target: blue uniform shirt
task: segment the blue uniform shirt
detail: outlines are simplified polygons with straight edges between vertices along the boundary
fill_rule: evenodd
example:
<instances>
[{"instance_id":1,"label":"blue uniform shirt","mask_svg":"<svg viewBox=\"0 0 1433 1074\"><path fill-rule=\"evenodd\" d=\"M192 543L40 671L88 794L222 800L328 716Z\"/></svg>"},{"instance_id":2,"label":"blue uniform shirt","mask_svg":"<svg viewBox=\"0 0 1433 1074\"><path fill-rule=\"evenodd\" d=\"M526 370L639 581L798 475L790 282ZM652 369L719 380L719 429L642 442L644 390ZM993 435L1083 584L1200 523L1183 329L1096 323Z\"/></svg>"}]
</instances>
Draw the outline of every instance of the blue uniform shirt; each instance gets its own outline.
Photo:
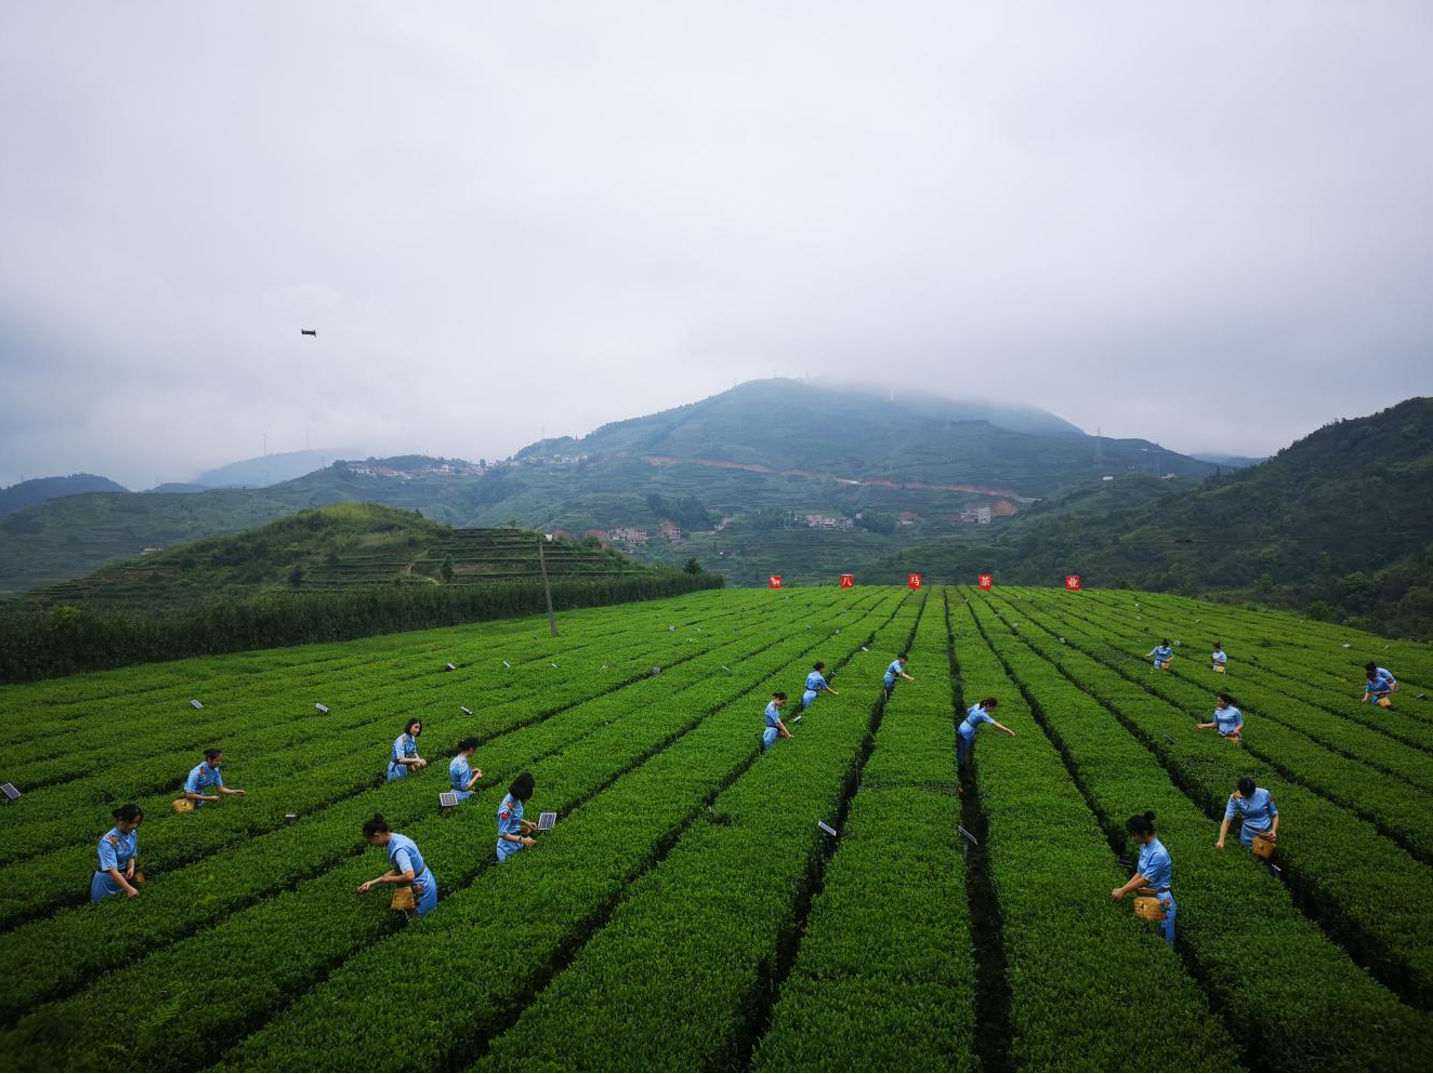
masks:
<instances>
[{"instance_id":1,"label":"blue uniform shirt","mask_svg":"<svg viewBox=\"0 0 1433 1074\"><path fill-rule=\"evenodd\" d=\"M1366 681L1366 692L1370 694L1385 694L1391 691L1391 685L1385 680L1380 677L1375 677L1377 678Z\"/></svg>"},{"instance_id":2,"label":"blue uniform shirt","mask_svg":"<svg viewBox=\"0 0 1433 1074\"><path fill-rule=\"evenodd\" d=\"M392 833L386 849L391 867L400 872L412 871L416 879L428 870L426 864L416 845L409 837L396 833Z\"/></svg>"},{"instance_id":3,"label":"blue uniform shirt","mask_svg":"<svg viewBox=\"0 0 1433 1074\"><path fill-rule=\"evenodd\" d=\"M1140 848L1138 860L1138 871L1156 892L1167 889L1171 886L1172 870L1172 861L1168 852L1158 838L1154 838Z\"/></svg>"},{"instance_id":4,"label":"blue uniform shirt","mask_svg":"<svg viewBox=\"0 0 1433 1074\"><path fill-rule=\"evenodd\" d=\"M392 748L387 774L389 780L400 778L408 774L409 766L398 763L400 758L412 758L417 756L416 738L406 732L396 738Z\"/></svg>"},{"instance_id":5,"label":"blue uniform shirt","mask_svg":"<svg viewBox=\"0 0 1433 1074\"><path fill-rule=\"evenodd\" d=\"M1239 709L1231 705L1215 709L1213 715L1218 734L1226 736L1242 728L1243 724L1242 714Z\"/></svg>"},{"instance_id":6,"label":"blue uniform shirt","mask_svg":"<svg viewBox=\"0 0 1433 1074\"><path fill-rule=\"evenodd\" d=\"M210 788L222 788L223 784L220 767L212 766L206 760L193 768L187 777L184 787L184 792L198 794L210 794ZM195 801L193 805L197 808L201 808L207 803Z\"/></svg>"},{"instance_id":7,"label":"blue uniform shirt","mask_svg":"<svg viewBox=\"0 0 1433 1074\"><path fill-rule=\"evenodd\" d=\"M806 678L805 689L808 691L819 691L827 686L827 681L821 673L813 670Z\"/></svg>"},{"instance_id":8,"label":"blue uniform shirt","mask_svg":"<svg viewBox=\"0 0 1433 1074\"><path fill-rule=\"evenodd\" d=\"M996 722L979 704L969 708L967 715L958 728L958 733L962 738L973 739L980 724Z\"/></svg>"},{"instance_id":9,"label":"blue uniform shirt","mask_svg":"<svg viewBox=\"0 0 1433 1074\"><path fill-rule=\"evenodd\" d=\"M92 880L91 889L92 902L96 903L102 898L120 893L123 889L107 872L113 868L123 874L137 854L137 829L127 834L122 834L116 826L98 840L98 868Z\"/></svg>"},{"instance_id":10,"label":"blue uniform shirt","mask_svg":"<svg viewBox=\"0 0 1433 1074\"><path fill-rule=\"evenodd\" d=\"M1162 646L1158 646L1153 650L1152 654L1156 659L1162 662L1172 658L1173 652L1172 647Z\"/></svg>"},{"instance_id":11,"label":"blue uniform shirt","mask_svg":"<svg viewBox=\"0 0 1433 1074\"><path fill-rule=\"evenodd\" d=\"M1396 680L1392 673L1387 669L1382 667L1376 667L1375 672L1376 678L1386 681L1390 687L1396 686Z\"/></svg>"},{"instance_id":12,"label":"blue uniform shirt","mask_svg":"<svg viewBox=\"0 0 1433 1074\"><path fill-rule=\"evenodd\" d=\"M436 882L415 843L408 837L398 833L392 833L386 849L391 867L400 872L412 871L414 878L412 883L417 915L421 917L436 907L437 891Z\"/></svg>"},{"instance_id":13,"label":"blue uniform shirt","mask_svg":"<svg viewBox=\"0 0 1433 1074\"><path fill-rule=\"evenodd\" d=\"M766 705L765 714L765 726L775 728L781 720L781 713L774 700Z\"/></svg>"},{"instance_id":14,"label":"blue uniform shirt","mask_svg":"<svg viewBox=\"0 0 1433 1074\"><path fill-rule=\"evenodd\" d=\"M1227 656L1222 650L1213 651L1211 658L1213 664L1218 665L1222 665L1226 664Z\"/></svg>"},{"instance_id":15,"label":"blue uniform shirt","mask_svg":"<svg viewBox=\"0 0 1433 1074\"><path fill-rule=\"evenodd\" d=\"M897 676L903 671L902 663L898 660L894 660L888 667L883 677L884 682L888 685L893 685Z\"/></svg>"},{"instance_id":16,"label":"blue uniform shirt","mask_svg":"<svg viewBox=\"0 0 1433 1074\"><path fill-rule=\"evenodd\" d=\"M1243 814L1243 820L1240 833L1240 840L1247 845L1251 843L1254 835L1261 833L1272 827L1273 818L1277 815L1277 809L1273 797L1267 789L1256 787L1255 793L1246 799L1238 791L1230 797L1225 813L1226 819L1233 820L1237 814Z\"/></svg>"},{"instance_id":17,"label":"blue uniform shirt","mask_svg":"<svg viewBox=\"0 0 1433 1074\"><path fill-rule=\"evenodd\" d=\"M460 754L452 759L449 766L451 791L456 792L460 801L466 801L472 794L467 785L472 776L472 767L468 758Z\"/></svg>"},{"instance_id":18,"label":"blue uniform shirt","mask_svg":"<svg viewBox=\"0 0 1433 1074\"><path fill-rule=\"evenodd\" d=\"M112 829L99 840L98 847L99 871L117 870L123 873L131 859L137 856L137 829L128 833L121 833L117 827Z\"/></svg>"},{"instance_id":19,"label":"blue uniform shirt","mask_svg":"<svg viewBox=\"0 0 1433 1074\"><path fill-rule=\"evenodd\" d=\"M504 835L521 836L524 804L521 800L514 799L510 794L505 796L498 810L498 828L497 855L499 863L504 861L511 855L525 849L524 844L504 839Z\"/></svg>"}]
</instances>

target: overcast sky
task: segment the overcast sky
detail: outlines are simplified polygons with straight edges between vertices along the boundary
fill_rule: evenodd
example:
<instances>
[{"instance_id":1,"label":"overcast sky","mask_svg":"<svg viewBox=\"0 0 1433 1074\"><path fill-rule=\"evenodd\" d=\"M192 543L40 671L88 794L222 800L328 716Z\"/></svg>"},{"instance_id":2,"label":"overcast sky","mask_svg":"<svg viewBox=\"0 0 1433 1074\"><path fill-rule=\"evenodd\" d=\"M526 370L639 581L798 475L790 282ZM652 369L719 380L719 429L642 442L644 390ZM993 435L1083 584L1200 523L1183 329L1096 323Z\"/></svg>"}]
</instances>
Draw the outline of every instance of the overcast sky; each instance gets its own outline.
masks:
<instances>
[{"instance_id":1,"label":"overcast sky","mask_svg":"<svg viewBox=\"0 0 1433 1074\"><path fill-rule=\"evenodd\" d=\"M531 441L702 398L749 378L779 375L879 380L901 391L1025 401L1106 435L1145 436L1177 449L1267 454L1325 422L1433 391L1433 62L1433 4L1415 2L1117 3L416 3L0 2L0 482L87 469L140 488L261 452L342 444L473 457L503 456Z\"/></svg>"}]
</instances>

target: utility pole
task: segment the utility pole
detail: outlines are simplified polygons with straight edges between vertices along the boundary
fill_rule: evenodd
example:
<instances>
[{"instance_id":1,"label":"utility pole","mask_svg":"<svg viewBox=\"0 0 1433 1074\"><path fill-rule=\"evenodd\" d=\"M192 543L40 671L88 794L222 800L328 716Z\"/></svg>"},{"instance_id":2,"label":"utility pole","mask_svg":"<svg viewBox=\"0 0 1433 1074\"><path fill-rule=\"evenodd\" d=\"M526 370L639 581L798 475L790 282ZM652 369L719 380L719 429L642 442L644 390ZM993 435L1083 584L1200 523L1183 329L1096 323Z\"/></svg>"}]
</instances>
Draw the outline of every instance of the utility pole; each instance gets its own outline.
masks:
<instances>
[{"instance_id":1,"label":"utility pole","mask_svg":"<svg viewBox=\"0 0 1433 1074\"><path fill-rule=\"evenodd\" d=\"M538 545L538 555L541 575L544 587L550 631L550 635L554 637L558 636L548 574L546 570L544 552L545 535L539 531L537 535Z\"/></svg>"}]
</instances>

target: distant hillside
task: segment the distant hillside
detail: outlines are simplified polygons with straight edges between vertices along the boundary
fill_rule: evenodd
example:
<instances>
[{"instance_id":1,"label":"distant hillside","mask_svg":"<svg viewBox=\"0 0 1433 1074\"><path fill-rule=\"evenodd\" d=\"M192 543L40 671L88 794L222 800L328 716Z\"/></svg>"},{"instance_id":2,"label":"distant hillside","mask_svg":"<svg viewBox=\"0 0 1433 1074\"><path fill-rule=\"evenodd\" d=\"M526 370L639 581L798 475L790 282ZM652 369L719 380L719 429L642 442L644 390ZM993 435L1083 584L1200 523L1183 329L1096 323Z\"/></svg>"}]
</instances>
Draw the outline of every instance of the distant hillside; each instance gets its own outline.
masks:
<instances>
[{"instance_id":1,"label":"distant hillside","mask_svg":"<svg viewBox=\"0 0 1433 1074\"><path fill-rule=\"evenodd\" d=\"M271 454L232 463L206 471L194 478L192 484L213 488L263 488L294 479L323 468L336 459L362 454L358 450L350 448L337 449L318 449Z\"/></svg>"},{"instance_id":2,"label":"distant hillside","mask_svg":"<svg viewBox=\"0 0 1433 1074\"><path fill-rule=\"evenodd\" d=\"M871 568L872 578L923 568L941 579L953 570L966 579L979 569L998 570L1003 581L1053 583L1065 572L1079 572L1091 585L1122 586L1266 601L1308 609L1312 615L1394 634L1433 636L1433 398L1413 398L1369 417L1337 422L1305 437L1262 464L1208 480L1195 488L1160 490L1158 483L1118 482L1039 507L994 529L984 549L954 541L908 550Z\"/></svg>"},{"instance_id":3,"label":"distant hillside","mask_svg":"<svg viewBox=\"0 0 1433 1074\"><path fill-rule=\"evenodd\" d=\"M909 404L854 391L839 391L781 379L749 382L699 402L652 415L609 424L582 438L543 441L519 452L518 460L572 456L635 458L653 467L687 464L708 468L746 468L746 473L796 476L831 484L884 482L920 492L922 485L950 486L949 490L1043 498L1114 469L1204 477L1216 468L1142 440L1097 439L1075 431L1037 435L1007 428L970 413L991 408L925 397Z\"/></svg>"},{"instance_id":4,"label":"distant hillside","mask_svg":"<svg viewBox=\"0 0 1433 1074\"><path fill-rule=\"evenodd\" d=\"M50 477L27 480L0 490L0 516L61 497L88 492L128 492L125 487L105 477L83 473L61 477Z\"/></svg>"},{"instance_id":5,"label":"distant hillside","mask_svg":"<svg viewBox=\"0 0 1433 1074\"><path fill-rule=\"evenodd\" d=\"M1223 469L1240 469L1259 464L1267 459L1235 455L1197 452L1191 454L1191 457L1213 464Z\"/></svg>"},{"instance_id":6,"label":"distant hillside","mask_svg":"<svg viewBox=\"0 0 1433 1074\"><path fill-rule=\"evenodd\" d=\"M693 556L738 584L758 583L774 565L793 577L818 577L917 544L976 529L981 522L1028 510L1036 502L1100 482L1101 476L1176 475L1176 483L1202 479L1218 468L1140 440L1097 439L1042 411L945 400L935 396L883 398L865 389L837 390L786 380L751 382L688 406L604 426L587 436L541 441L498 464L416 456L342 461L260 489L211 495L133 495L122 505L87 497L0 529L0 594L79 576L152 547L246 529L303 508L350 501L421 510L426 518L463 527L519 526L581 537L589 533L651 562L680 566Z\"/></svg>"},{"instance_id":7,"label":"distant hillside","mask_svg":"<svg viewBox=\"0 0 1433 1074\"><path fill-rule=\"evenodd\" d=\"M0 517L0 595L14 596L32 588L83 575L103 565L141 555L145 548L162 548L214 534L238 532L292 512L295 507L257 493L234 490L213 490L192 494L134 493L90 493L63 497Z\"/></svg>"},{"instance_id":8,"label":"distant hillside","mask_svg":"<svg viewBox=\"0 0 1433 1074\"><path fill-rule=\"evenodd\" d=\"M514 518L521 524L584 531L645 530L649 537L636 554L669 563L693 554L737 583L755 583L772 564L773 531L783 531L781 565L793 577L813 577L848 568L854 560L973 528L978 513L986 520L1023 511L1036 501L1100 481L1104 475L1171 474L1185 481L1213 474L1217 468L1144 441L1090 438L1052 415L923 397L891 400L863 390L837 390L789 380L752 381L697 403L601 427L586 437L543 440L517 453L518 467L499 470L483 479L490 503L477 511L473 521L490 526ZM993 424L996 419L1045 425L1055 431L1041 436ZM681 530L679 539L669 539L672 525Z\"/></svg>"},{"instance_id":9,"label":"distant hillside","mask_svg":"<svg viewBox=\"0 0 1433 1074\"><path fill-rule=\"evenodd\" d=\"M459 586L539 578L538 534L529 531L456 529L409 511L369 504L339 504L300 512L237 535L208 538L112 565L86 577L37 590L26 596L26 603L140 607L172 606L215 597L241 598L272 591L308 593L392 585ZM602 578L651 572L651 568L599 547L556 539L542 543L550 578Z\"/></svg>"}]
</instances>

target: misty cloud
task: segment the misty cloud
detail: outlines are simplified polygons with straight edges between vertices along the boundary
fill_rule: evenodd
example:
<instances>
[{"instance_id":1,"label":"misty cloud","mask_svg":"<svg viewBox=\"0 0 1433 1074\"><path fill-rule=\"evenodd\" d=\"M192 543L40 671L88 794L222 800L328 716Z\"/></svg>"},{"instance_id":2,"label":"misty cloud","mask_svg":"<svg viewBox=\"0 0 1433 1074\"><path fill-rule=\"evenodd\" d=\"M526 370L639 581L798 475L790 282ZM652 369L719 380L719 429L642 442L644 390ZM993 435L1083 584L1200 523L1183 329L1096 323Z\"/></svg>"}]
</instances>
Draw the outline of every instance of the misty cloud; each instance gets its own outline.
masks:
<instances>
[{"instance_id":1,"label":"misty cloud","mask_svg":"<svg viewBox=\"0 0 1433 1074\"><path fill-rule=\"evenodd\" d=\"M340 443L478 457L709 395L747 378L780 375L878 381L896 390L1029 401L1107 435L1146 435L1178 449L1265 453L1333 418L1365 413L1430 389L1433 148L1427 139L1433 11L1426 4L1224 3L1169 10L1138 4L551 4L547 5L63 3L6 6L0 29L0 482L85 468L140 487L260 452Z\"/></svg>"}]
</instances>

